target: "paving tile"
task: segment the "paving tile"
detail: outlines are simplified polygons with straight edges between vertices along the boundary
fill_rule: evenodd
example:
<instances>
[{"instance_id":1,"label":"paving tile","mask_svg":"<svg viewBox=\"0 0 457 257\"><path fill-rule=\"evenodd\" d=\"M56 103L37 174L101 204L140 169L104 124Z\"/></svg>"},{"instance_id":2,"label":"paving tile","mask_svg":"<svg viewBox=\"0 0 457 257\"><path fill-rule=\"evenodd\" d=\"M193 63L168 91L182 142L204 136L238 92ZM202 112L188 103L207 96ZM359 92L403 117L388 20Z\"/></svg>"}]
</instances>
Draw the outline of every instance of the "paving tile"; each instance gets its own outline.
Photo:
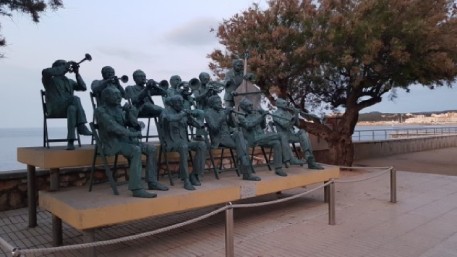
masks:
<instances>
[{"instance_id":1,"label":"paving tile","mask_svg":"<svg viewBox=\"0 0 457 257\"><path fill-rule=\"evenodd\" d=\"M322 257L397 257L444 257L457 256L457 186L457 177L407 172L398 172L398 204L389 203L390 197L389 176L385 175L372 180L355 183L337 183L337 199L336 226L328 226L328 206L324 203L322 189L305 196L277 205L235 210L235 256L249 257L270 256L299 257L303 256ZM224 214L222 213L202 221L175 230L136 240L112 245L97 247L98 256L216 256L225 256ZM0 236L12 244L25 248L50 247L52 243L51 230L51 215L43 210L38 211L39 226L35 228L27 228L27 209L0 212ZM96 240L106 240L149 231L197 217L216 208L207 208L153 219L147 219L122 225L103 228L96 232ZM81 243L82 233L64 224L64 244ZM303 192L303 188L285 191L280 195L269 195L255 200L266 201ZM74 250L66 252L35 256L85 256L85 250ZM0 253L1 257L10 255L2 249Z\"/></svg>"}]
</instances>

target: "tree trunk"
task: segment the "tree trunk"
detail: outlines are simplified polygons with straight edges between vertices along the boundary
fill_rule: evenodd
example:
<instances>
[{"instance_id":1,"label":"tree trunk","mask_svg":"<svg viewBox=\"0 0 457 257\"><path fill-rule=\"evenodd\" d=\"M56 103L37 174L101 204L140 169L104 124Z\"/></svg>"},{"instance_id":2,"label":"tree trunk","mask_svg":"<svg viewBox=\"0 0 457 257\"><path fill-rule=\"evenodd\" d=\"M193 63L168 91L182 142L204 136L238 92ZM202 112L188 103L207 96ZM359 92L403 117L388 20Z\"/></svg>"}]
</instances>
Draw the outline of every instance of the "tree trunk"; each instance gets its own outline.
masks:
<instances>
[{"instance_id":1,"label":"tree trunk","mask_svg":"<svg viewBox=\"0 0 457 257\"><path fill-rule=\"evenodd\" d=\"M351 166L353 161L354 153L354 147L352 142L351 135L348 136L346 135L328 141L329 149L329 156L330 164L345 166Z\"/></svg>"},{"instance_id":2,"label":"tree trunk","mask_svg":"<svg viewBox=\"0 0 457 257\"><path fill-rule=\"evenodd\" d=\"M348 108L344 114L334 123L331 134L327 139L329 146L329 159L331 164L347 166L351 166L353 162L354 154L354 148L352 140L352 135L356 124L358 120L358 110L355 108Z\"/></svg>"}]
</instances>

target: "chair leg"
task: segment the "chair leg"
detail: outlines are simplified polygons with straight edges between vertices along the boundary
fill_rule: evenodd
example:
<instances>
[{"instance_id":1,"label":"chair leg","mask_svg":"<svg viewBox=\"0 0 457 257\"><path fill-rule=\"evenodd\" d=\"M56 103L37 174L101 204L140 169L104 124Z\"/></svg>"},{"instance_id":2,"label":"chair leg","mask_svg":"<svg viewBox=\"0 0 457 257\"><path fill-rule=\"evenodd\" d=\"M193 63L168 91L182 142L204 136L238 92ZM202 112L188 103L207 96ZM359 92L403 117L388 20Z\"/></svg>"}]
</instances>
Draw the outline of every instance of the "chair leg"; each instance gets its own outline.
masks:
<instances>
[{"instance_id":1,"label":"chair leg","mask_svg":"<svg viewBox=\"0 0 457 257\"><path fill-rule=\"evenodd\" d=\"M146 135L146 141L147 143L149 139L149 135L150 131L149 133L150 128L150 124L151 118L148 118L148 121Z\"/></svg>"},{"instance_id":2,"label":"chair leg","mask_svg":"<svg viewBox=\"0 0 457 257\"><path fill-rule=\"evenodd\" d=\"M112 188L114 196L115 195L119 195L119 192L118 192L116 183L113 178L113 174L111 170L110 169L108 162L105 156L102 156L104 160L104 165L105 173L108 178L110 184Z\"/></svg>"},{"instance_id":3,"label":"chair leg","mask_svg":"<svg viewBox=\"0 0 457 257\"><path fill-rule=\"evenodd\" d=\"M76 131L77 138L78 146L81 147L81 143L80 134Z\"/></svg>"},{"instance_id":4,"label":"chair leg","mask_svg":"<svg viewBox=\"0 0 457 257\"><path fill-rule=\"evenodd\" d=\"M50 148L49 143L49 136L47 124L47 120L45 117L44 124L44 132L45 136L44 137L44 142L46 143L44 143L46 148Z\"/></svg>"},{"instance_id":5,"label":"chair leg","mask_svg":"<svg viewBox=\"0 0 457 257\"><path fill-rule=\"evenodd\" d=\"M296 147L295 143L292 143L293 150L296 155L296 156L299 160L301 156L300 155L298 148Z\"/></svg>"},{"instance_id":6,"label":"chair leg","mask_svg":"<svg viewBox=\"0 0 457 257\"><path fill-rule=\"evenodd\" d=\"M174 181L173 183L172 175L170 170L169 165L167 154L167 152L166 151L162 152L164 153L164 157L166 165L166 171L169 178L170 184L172 186L174 186Z\"/></svg>"},{"instance_id":7,"label":"chair leg","mask_svg":"<svg viewBox=\"0 0 457 257\"><path fill-rule=\"evenodd\" d=\"M210 159L213 169L213 171L215 175L216 179L219 179L218 171L215 164L213 155L211 149L210 147L208 153L209 153Z\"/></svg>"},{"instance_id":8,"label":"chair leg","mask_svg":"<svg viewBox=\"0 0 457 257\"><path fill-rule=\"evenodd\" d=\"M222 147L221 150L220 161L219 170L222 170L223 162L223 156L225 148Z\"/></svg>"},{"instance_id":9,"label":"chair leg","mask_svg":"<svg viewBox=\"0 0 457 257\"><path fill-rule=\"evenodd\" d=\"M112 174L113 172L114 181L118 182L117 181L117 166L118 158L118 154L116 154L115 157L113 166L113 170ZM127 178L126 179L127 181Z\"/></svg>"},{"instance_id":10,"label":"chair leg","mask_svg":"<svg viewBox=\"0 0 457 257\"><path fill-rule=\"evenodd\" d=\"M161 179L160 178L160 172L162 161L162 153L163 155L162 147L160 146L158 155L157 170L157 180Z\"/></svg>"},{"instance_id":11,"label":"chair leg","mask_svg":"<svg viewBox=\"0 0 457 257\"><path fill-rule=\"evenodd\" d=\"M89 192L93 191L92 190L93 184L93 178L95 170L95 166L97 155L97 149L95 146L93 159L92 163L91 170L89 178Z\"/></svg>"},{"instance_id":12,"label":"chair leg","mask_svg":"<svg viewBox=\"0 0 457 257\"><path fill-rule=\"evenodd\" d=\"M46 118L44 118L43 127L43 147L46 147Z\"/></svg>"},{"instance_id":13,"label":"chair leg","mask_svg":"<svg viewBox=\"0 0 457 257\"><path fill-rule=\"evenodd\" d=\"M237 161L235 157L232 149L230 147L229 150L231 155L232 161L233 161L235 170L238 177L240 176L239 168L238 168L239 166L237 165Z\"/></svg>"},{"instance_id":14,"label":"chair leg","mask_svg":"<svg viewBox=\"0 0 457 257\"><path fill-rule=\"evenodd\" d=\"M261 146L261 149L265 159L267 165L269 170L271 171L270 160L267 156L265 150L263 146ZM271 154L271 151L270 152Z\"/></svg>"}]
</instances>

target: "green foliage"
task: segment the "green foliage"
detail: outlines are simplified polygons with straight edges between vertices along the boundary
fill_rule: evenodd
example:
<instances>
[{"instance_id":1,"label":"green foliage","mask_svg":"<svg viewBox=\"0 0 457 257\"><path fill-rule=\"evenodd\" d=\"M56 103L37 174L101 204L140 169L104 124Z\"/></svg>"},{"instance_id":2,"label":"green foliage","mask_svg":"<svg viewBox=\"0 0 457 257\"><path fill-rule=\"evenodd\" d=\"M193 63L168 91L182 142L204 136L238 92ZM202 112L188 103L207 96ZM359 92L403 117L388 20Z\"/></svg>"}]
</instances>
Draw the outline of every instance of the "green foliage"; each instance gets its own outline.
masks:
<instances>
[{"instance_id":1,"label":"green foliage","mask_svg":"<svg viewBox=\"0 0 457 257\"><path fill-rule=\"evenodd\" d=\"M457 20L455 14L455 5L453 0L436 0L432 1L416 0L270 0L268 8L262 10L255 4L243 12L223 21L218 28L218 37L226 49L213 51L209 56L212 60L210 67L217 75L222 76L222 71L230 66L231 59L248 51L250 56L248 63L249 69L257 75L257 83L267 94L273 87L278 88L276 93L291 100L298 107L324 105L330 109L344 110L339 120L338 127L313 126L308 123L302 124L309 132L321 136L329 142L341 141L343 144L352 145L350 136L354 128L361 110L380 102L386 93L391 97L396 97L396 90L406 90L410 87L420 85L432 88L445 85L451 86L457 74Z\"/></svg>"},{"instance_id":2,"label":"green foliage","mask_svg":"<svg viewBox=\"0 0 457 257\"><path fill-rule=\"evenodd\" d=\"M446 85L450 85L457 73L456 62L457 53L456 20L452 12L453 1L447 0L430 1L414 0L348 0L344 1L330 0L311 1L307 0L283 0L269 2L269 8L263 11L255 4L242 13L235 15L221 24L217 34L221 43L226 47L225 51L217 50L210 54L212 61L209 68L222 77L223 70L230 66L231 59L248 51L250 56L249 67L257 76L258 85L265 90L273 86L281 88L281 93L288 93L293 100L302 99L304 95L312 95L315 101L329 103L333 108L351 106L360 110L381 101L381 96L395 88L407 89L409 86L419 84L432 87Z\"/></svg>"}]
</instances>

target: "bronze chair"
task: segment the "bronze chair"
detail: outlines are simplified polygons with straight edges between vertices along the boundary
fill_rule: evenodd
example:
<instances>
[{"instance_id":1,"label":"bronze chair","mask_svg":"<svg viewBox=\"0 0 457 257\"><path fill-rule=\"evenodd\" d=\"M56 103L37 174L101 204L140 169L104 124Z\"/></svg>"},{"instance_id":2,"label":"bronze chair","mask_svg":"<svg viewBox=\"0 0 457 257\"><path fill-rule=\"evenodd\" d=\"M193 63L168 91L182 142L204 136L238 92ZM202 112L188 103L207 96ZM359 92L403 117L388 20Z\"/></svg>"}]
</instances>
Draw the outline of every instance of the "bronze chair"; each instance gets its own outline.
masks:
<instances>
[{"instance_id":1,"label":"bronze chair","mask_svg":"<svg viewBox=\"0 0 457 257\"><path fill-rule=\"evenodd\" d=\"M112 189L114 195L120 195L117 188L117 184L114 178L113 174L116 174L117 166L118 154L115 155L113 170L110 168L107 157L109 157L105 153L104 149L104 145L99 136L98 129L98 125L91 121L90 125L93 135L95 141L95 145L93 158L89 180L89 192L92 191L93 183L93 178L95 170L96 162L97 158L100 157L102 158L104 170Z\"/></svg>"},{"instance_id":2,"label":"bronze chair","mask_svg":"<svg viewBox=\"0 0 457 257\"><path fill-rule=\"evenodd\" d=\"M43 115L43 147L50 148L49 143L60 142L68 142L68 138L49 138L48 127L48 119L67 119L66 115L64 116L52 116L48 114L46 103L46 94L44 90L40 90L41 96ZM78 146L81 147L81 142L79 133L76 133L77 137Z\"/></svg>"},{"instance_id":3,"label":"bronze chair","mask_svg":"<svg viewBox=\"0 0 457 257\"><path fill-rule=\"evenodd\" d=\"M211 152L211 149L220 149L221 153L219 159L219 170L217 171L229 170L234 169L238 177L239 175L240 177L240 173L237 158L236 160L235 155L232 148L227 147L223 145L219 145L218 148L211 148L210 150ZM230 156L233 162L235 168L223 169L222 165L223 166L224 153L225 149L228 149L230 152ZM206 130L208 133L208 126L206 126ZM210 135L210 139L211 141L213 140Z\"/></svg>"},{"instance_id":4,"label":"bronze chair","mask_svg":"<svg viewBox=\"0 0 457 257\"><path fill-rule=\"evenodd\" d=\"M95 111L98 105L97 99L95 94L92 92L90 92L90 97L91 103L93 110L93 116L92 121L95 125ZM92 135L91 140L91 145L93 145L95 140L94 135Z\"/></svg>"},{"instance_id":5,"label":"bronze chair","mask_svg":"<svg viewBox=\"0 0 457 257\"><path fill-rule=\"evenodd\" d=\"M251 151L251 162L252 164L255 153L255 149L256 147L260 147L261 150L265 160L267 166L270 171L272 170L271 167L270 163L272 151L271 147L270 150L268 157L267 155L264 146L254 145L252 145L250 146L252 150Z\"/></svg>"},{"instance_id":6,"label":"bronze chair","mask_svg":"<svg viewBox=\"0 0 457 257\"><path fill-rule=\"evenodd\" d=\"M169 178L170 183L173 187L174 184L171 172L169 168L169 163L167 153L173 152L177 152L178 151L173 151L168 148L165 141L163 132L165 128L158 118L155 118L154 120L156 124L157 129L160 142L160 147L158 163L159 167L162 162L162 154L165 161L165 171ZM212 153L210 147L208 147L208 153L210 157L210 159L216 179L219 179L218 171L216 167ZM192 155L190 150L189 152L189 157L188 161L192 164ZM205 135L205 140L207 145L209 146L209 141L207 137L207 135ZM189 136L186 137L189 138Z\"/></svg>"},{"instance_id":7,"label":"bronze chair","mask_svg":"<svg viewBox=\"0 0 457 257\"><path fill-rule=\"evenodd\" d=\"M151 126L151 119L153 119L152 117L142 116L138 116L138 119L145 119L147 120L146 131L146 135L143 135L142 138L146 140L144 141L147 142L149 141L149 138L159 138L159 135L157 134L150 134ZM159 129L156 126L157 130Z\"/></svg>"},{"instance_id":8,"label":"bronze chair","mask_svg":"<svg viewBox=\"0 0 457 257\"><path fill-rule=\"evenodd\" d=\"M160 166L162 163L162 155L165 161L165 171L168 176L171 187L172 185L173 187L174 183L171 172L169 166L168 154L167 153L173 152L168 147L165 141L164 136L164 130L162 122L159 121L159 118L154 118L160 142L160 146L158 162L158 170L160 170ZM189 157L190 162L192 160L192 156L190 152L189 153ZM159 177L159 173L158 171L158 175Z\"/></svg>"}]
</instances>

